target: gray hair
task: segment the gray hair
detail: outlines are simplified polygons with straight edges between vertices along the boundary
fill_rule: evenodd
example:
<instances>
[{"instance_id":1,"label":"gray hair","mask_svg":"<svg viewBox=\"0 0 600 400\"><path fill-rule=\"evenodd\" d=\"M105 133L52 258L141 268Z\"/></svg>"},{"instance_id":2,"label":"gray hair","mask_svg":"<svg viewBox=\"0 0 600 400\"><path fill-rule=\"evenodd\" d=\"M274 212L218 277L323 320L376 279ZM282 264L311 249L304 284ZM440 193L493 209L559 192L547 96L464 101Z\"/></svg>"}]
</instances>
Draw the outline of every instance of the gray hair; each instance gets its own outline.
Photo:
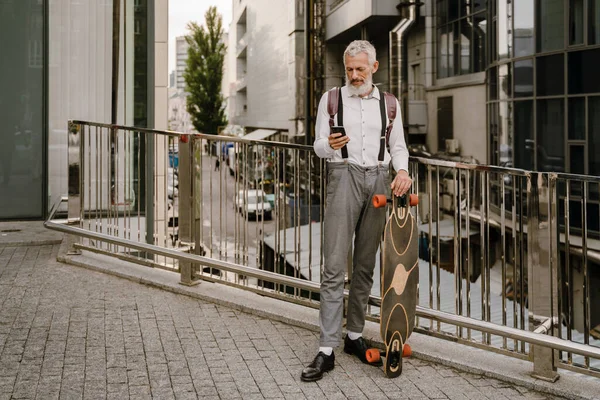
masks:
<instances>
[{"instance_id":1,"label":"gray hair","mask_svg":"<svg viewBox=\"0 0 600 400\"><path fill-rule=\"evenodd\" d=\"M344 52L344 65L345 67L346 56L354 57L363 52L367 54L368 58L369 65L373 66L376 60L376 51L373 45L369 42L365 40L355 40L348 45Z\"/></svg>"}]
</instances>

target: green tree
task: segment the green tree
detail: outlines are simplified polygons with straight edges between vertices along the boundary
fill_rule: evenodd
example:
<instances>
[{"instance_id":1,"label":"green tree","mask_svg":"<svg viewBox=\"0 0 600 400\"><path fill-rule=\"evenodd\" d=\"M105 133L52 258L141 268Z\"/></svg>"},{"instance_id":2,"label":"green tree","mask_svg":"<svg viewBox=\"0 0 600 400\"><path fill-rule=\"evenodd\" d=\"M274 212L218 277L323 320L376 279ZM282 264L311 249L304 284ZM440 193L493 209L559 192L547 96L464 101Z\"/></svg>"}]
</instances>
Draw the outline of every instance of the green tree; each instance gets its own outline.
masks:
<instances>
[{"instance_id":1,"label":"green tree","mask_svg":"<svg viewBox=\"0 0 600 400\"><path fill-rule=\"evenodd\" d=\"M189 45L187 65L184 75L187 94L187 110L191 117L192 123L198 132L209 134L216 134L219 126L223 126L227 124L224 107L224 100L220 90L223 76L223 67L226 51L226 47L222 40L223 36L222 17L217 11L216 7L211 6L205 14L206 27L199 25L195 22L191 22L187 25L190 32L185 38Z\"/></svg>"}]
</instances>

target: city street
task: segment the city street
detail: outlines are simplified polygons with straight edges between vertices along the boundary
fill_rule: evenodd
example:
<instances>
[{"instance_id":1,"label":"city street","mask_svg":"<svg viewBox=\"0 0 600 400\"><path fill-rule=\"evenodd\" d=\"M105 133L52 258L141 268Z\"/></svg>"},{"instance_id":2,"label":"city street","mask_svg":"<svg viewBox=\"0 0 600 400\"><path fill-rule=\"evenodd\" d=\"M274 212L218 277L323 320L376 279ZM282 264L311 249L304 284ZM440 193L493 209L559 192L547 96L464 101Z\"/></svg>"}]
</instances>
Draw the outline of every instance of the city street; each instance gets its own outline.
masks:
<instances>
[{"instance_id":1,"label":"city street","mask_svg":"<svg viewBox=\"0 0 600 400\"><path fill-rule=\"evenodd\" d=\"M223 162L220 163L219 169L215 171L215 157L202 154L202 180L203 186L201 216L203 222L202 241L205 245L208 256L256 267L259 255L258 248L261 238L274 232L276 223L273 219L256 219L252 216L247 218L236 210L234 201L236 192L243 189L242 183L235 181L234 177L230 174L228 166Z\"/></svg>"}]
</instances>

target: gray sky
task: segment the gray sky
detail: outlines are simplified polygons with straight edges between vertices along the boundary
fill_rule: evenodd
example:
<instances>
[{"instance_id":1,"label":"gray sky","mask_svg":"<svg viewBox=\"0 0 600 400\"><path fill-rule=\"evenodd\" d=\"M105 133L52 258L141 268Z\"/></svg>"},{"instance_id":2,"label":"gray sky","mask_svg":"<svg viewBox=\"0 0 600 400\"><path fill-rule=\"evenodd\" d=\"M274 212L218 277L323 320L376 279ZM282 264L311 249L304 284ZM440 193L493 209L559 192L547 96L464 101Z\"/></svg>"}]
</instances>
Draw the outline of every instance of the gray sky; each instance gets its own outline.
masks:
<instances>
[{"instance_id":1,"label":"gray sky","mask_svg":"<svg viewBox=\"0 0 600 400\"><path fill-rule=\"evenodd\" d=\"M228 32L230 23L232 16L232 0L169 0L169 73L175 68L175 38L187 33L186 27L189 21L193 21L197 22L201 25L205 25L204 15L210 6L217 6L218 13L222 14L224 30Z\"/></svg>"}]
</instances>

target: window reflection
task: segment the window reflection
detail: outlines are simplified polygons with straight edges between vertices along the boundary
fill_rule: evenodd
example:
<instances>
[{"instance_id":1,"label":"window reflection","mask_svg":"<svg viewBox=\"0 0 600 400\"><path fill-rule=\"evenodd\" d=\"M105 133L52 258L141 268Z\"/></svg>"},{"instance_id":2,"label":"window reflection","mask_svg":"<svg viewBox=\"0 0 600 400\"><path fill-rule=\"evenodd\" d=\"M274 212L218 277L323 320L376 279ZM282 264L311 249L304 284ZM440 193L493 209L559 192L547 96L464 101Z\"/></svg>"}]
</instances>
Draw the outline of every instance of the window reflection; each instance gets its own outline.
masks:
<instances>
[{"instance_id":1,"label":"window reflection","mask_svg":"<svg viewBox=\"0 0 600 400\"><path fill-rule=\"evenodd\" d=\"M586 51L570 52L568 58L568 80L569 94L595 93L600 92L600 76L597 71L600 60L600 49L595 49Z\"/></svg>"},{"instance_id":2,"label":"window reflection","mask_svg":"<svg viewBox=\"0 0 600 400\"><path fill-rule=\"evenodd\" d=\"M536 91L538 96L560 95L564 93L564 67L563 54L551 55L553 56L538 57L536 62L537 66L537 79Z\"/></svg>"},{"instance_id":3,"label":"window reflection","mask_svg":"<svg viewBox=\"0 0 600 400\"><path fill-rule=\"evenodd\" d=\"M533 59L519 61L514 63L514 93L515 97L526 97L533 96Z\"/></svg>"},{"instance_id":4,"label":"window reflection","mask_svg":"<svg viewBox=\"0 0 600 400\"><path fill-rule=\"evenodd\" d=\"M584 159L585 161L584 150L584 146L580 145L571 145L570 148L570 164L569 162L570 169L568 172L576 174L585 174L585 166Z\"/></svg>"},{"instance_id":5,"label":"window reflection","mask_svg":"<svg viewBox=\"0 0 600 400\"><path fill-rule=\"evenodd\" d=\"M485 9L487 2L482 0L472 1L463 0L457 1L437 0L436 9L438 25L437 36L440 60L438 62L437 78L442 78L477 72L485 70L486 37L487 27L487 13Z\"/></svg>"},{"instance_id":6,"label":"window reflection","mask_svg":"<svg viewBox=\"0 0 600 400\"><path fill-rule=\"evenodd\" d=\"M510 9L511 5L508 0L498 0L498 14L497 18L498 24L498 55L499 59L510 57L511 55L510 47L511 43L511 25L512 25Z\"/></svg>"},{"instance_id":7,"label":"window reflection","mask_svg":"<svg viewBox=\"0 0 600 400\"><path fill-rule=\"evenodd\" d=\"M584 28L583 23L584 19L583 15L584 11L584 0L570 0L569 15L569 42L571 45L582 44L583 42L583 36Z\"/></svg>"},{"instance_id":8,"label":"window reflection","mask_svg":"<svg viewBox=\"0 0 600 400\"><path fill-rule=\"evenodd\" d=\"M568 135L569 139L576 140L585 140L585 98L580 97L578 98L571 98L568 100L569 106L569 111L568 116L569 121L568 128L569 126Z\"/></svg>"},{"instance_id":9,"label":"window reflection","mask_svg":"<svg viewBox=\"0 0 600 400\"><path fill-rule=\"evenodd\" d=\"M485 59L486 37L487 23L486 14L485 12L474 15L471 23L473 27L473 31L471 49L471 56L473 60L473 72L482 72L485 68Z\"/></svg>"},{"instance_id":10,"label":"window reflection","mask_svg":"<svg viewBox=\"0 0 600 400\"><path fill-rule=\"evenodd\" d=\"M461 74L468 74L471 70L471 53L470 55L471 43L470 36L466 36L472 32L472 25L470 25L465 21L462 27L467 29L461 29L460 45L461 49L460 66Z\"/></svg>"},{"instance_id":11,"label":"window reflection","mask_svg":"<svg viewBox=\"0 0 600 400\"><path fill-rule=\"evenodd\" d=\"M589 169L588 173L596 176L600 176L600 97L590 97L588 100L588 145Z\"/></svg>"},{"instance_id":12,"label":"window reflection","mask_svg":"<svg viewBox=\"0 0 600 400\"><path fill-rule=\"evenodd\" d=\"M533 116L533 101L530 100L526 101L520 101L514 102L514 123L515 127L514 140L514 165L516 168L520 168L528 170L533 170L534 153L533 140L534 121Z\"/></svg>"},{"instance_id":13,"label":"window reflection","mask_svg":"<svg viewBox=\"0 0 600 400\"><path fill-rule=\"evenodd\" d=\"M497 76L497 68L493 67L488 70L488 79L489 95L489 99L492 100L497 100L498 98Z\"/></svg>"},{"instance_id":14,"label":"window reflection","mask_svg":"<svg viewBox=\"0 0 600 400\"><path fill-rule=\"evenodd\" d=\"M588 0L588 44L600 44L600 0Z\"/></svg>"},{"instance_id":15,"label":"window reflection","mask_svg":"<svg viewBox=\"0 0 600 400\"><path fill-rule=\"evenodd\" d=\"M534 43L534 0L519 0L514 3L514 51L515 57L519 57L531 55L535 52Z\"/></svg>"},{"instance_id":16,"label":"window reflection","mask_svg":"<svg viewBox=\"0 0 600 400\"><path fill-rule=\"evenodd\" d=\"M43 41L44 33L43 6L41 2L19 1L0 1L0 166L0 219L19 218L40 218L43 214L43 171L44 151L43 112L44 74Z\"/></svg>"},{"instance_id":17,"label":"window reflection","mask_svg":"<svg viewBox=\"0 0 600 400\"><path fill-rule=\"evenodd\" d=\"M537 170L542 171L564 172L564 151L565 147L564 136L564 101L561 99L549 99L547 100L538 100L537 105L537 138L538 142L537 151Z\"/></svg>"},{"instance_id":18,"label":"window reflection","mask_svg":"<svg viewBox=\"0 0 600 400\"><path fill-rule=\"evenodd\" d=\"M503 64L498 67L499 77L499 97L502 101L502 99L508 99L512 97L512 84L510 64Z\"/></svg>"},{"instance_id":19,"label":"window reflection","mask_svg":"<svg viewBox=\"0 0 600 400\"><path fill-rule=\"evenodd\" d=\"M539 13L538 24L538 50L542 52L552 50L556 50L564 48L564 26L565 4L562 0L538 0L538 4L537 8Z\"/></svg>"},{"instance_id":20,"label":"window reflection","mask_svg":"<svg viewBox=\"0 0 600 400\"><path fill-rule=\"evenodd\" d=\"M438 64L438 77L443 78L448 77L448 35L445 31L438 29L439 34L438 35L438 47L439 51Z\"/></svg>"}]
</instances>

